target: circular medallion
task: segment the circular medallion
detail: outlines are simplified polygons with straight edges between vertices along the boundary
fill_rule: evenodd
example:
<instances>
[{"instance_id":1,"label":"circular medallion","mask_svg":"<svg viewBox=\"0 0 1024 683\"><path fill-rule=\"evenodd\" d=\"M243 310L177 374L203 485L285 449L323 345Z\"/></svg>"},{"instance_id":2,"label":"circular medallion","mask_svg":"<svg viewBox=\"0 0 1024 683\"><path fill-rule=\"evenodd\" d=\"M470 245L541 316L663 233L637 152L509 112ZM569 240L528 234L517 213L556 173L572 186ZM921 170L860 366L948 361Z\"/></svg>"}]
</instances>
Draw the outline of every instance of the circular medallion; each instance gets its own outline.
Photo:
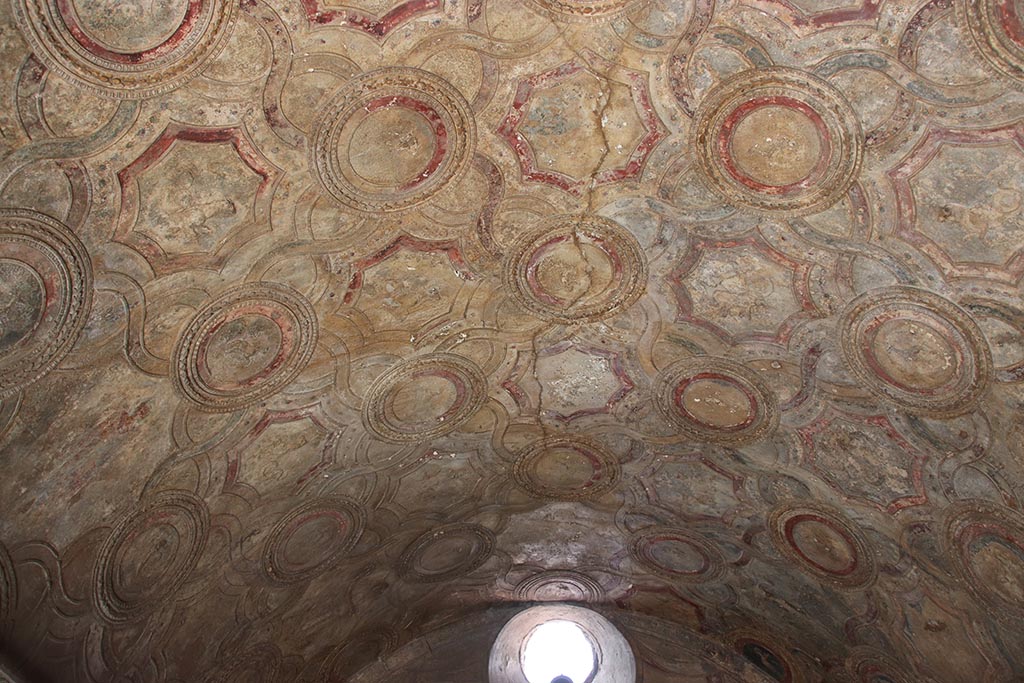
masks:
<instances>
[{"instance_id":1,"label":"circular medallion","mask_svg":"<svg viewBox=\"0 0 1024 683\"><path fill-rule=\"evenodd\" d=\"M890 287L866 292L852 302L843 316L842 341L844 356L850 368L867 389L913 412L939 417L948 417L969 411L986 389L992 374L992 362L989 347L978 325L957 305L933 293L910 287Z\"/></svg>"},{"instance_id":2,"label":"circular medallion","mask_svg":"<svg viewBox=\"0 0 1024 683\"><path fill-rule=\"evenodd\" d=\"M656 527L643 530L633 536L629 545L630 555L638 562L649 570L672 580L688 582L703 582L713 579L721 573L723 565L720 555L704 538L680 529Z\"/></svg>"},{"instance_id":3,"label":"circular medallion","mask_svg":"<svg viewBox=\"0 0 1024 683\"><path fill-rule=\"evenodd\" d=\"M456 88L434 74L407 67L387 67L359 75L345 84L321 113L316 124L311 155L312 167L327 194L343 205L367 213L400 211L423 203L460 176L473 156L476 135L475 120L469 104Z\"/></svg>"},{"instance_id":4,"label":"circular medallion","mask_svg":"<svg viewBox=\"0 0 1024 683\"><path fill-rule=\"evenodd\" d=\"M396 443L420 442L452 432L475 415L487 398L487 381L481 370L471 361L455 354L438 353L419 357L399 363L380 376L370 388L363 407L363 422L368 431L385 441Z\"/></svg>"},{"instance_id":5,"label":"circular medallion","mask_svg":"<svg viewBox=\"0 0 1024 683\"><path fill-rule=\"evenodd\" d=\"M655 396L659 409L684 435L696 440L730 444L749 443L771 434L777 426L779 418L777 406L771 390L755 372L745 366L723 358L698 356L675 362L663 370L657 378Z\"/></svg>"},{"instance_id":6,"label":"circular medallion","mask_svg":"<svg viewBox=\"0 0 1024 683\"><path fill-rule=\"evenodd\" d=\"M547 570L522 580L515 588L514 599L518 601L557 602L601 602L605 596L604 588L596 580L585 574L571 570Z\"/></svg>"},{"instance_id":7,"label":"circular medallion","mask_svg":"<svg viewBox=\"0 0 1024 683\"><path fill-rule=\"evenodd\" d=\"M92 299L92 272L90 258L81 242L67 227L55 220L33 211L13 209L0 209L0 398L18 391L44 375L58 365L76 343L88 317Z\"/></svg>"},{"instance_id":8,"label":"circular medallion","mask_svg":"<svg viewBox=\"0 0 1024 683\"><path fill-rule=\"evenodd\" d=\"M175 385L179 392L203 410L214 412L227 412L247 407L271 396L289 383L305 368L313 353L318 336L317 320L313 308L301 294L286 286L273 283L252 283L230 290L208 304L193 317L174 349L172 360Z\"/></svg>"},{"instance_id":9,"label":"circular medallion","mask_svg":"<svg viewBox=\"0 0 1024 683\"><path fill-rule=\"evenodd\" d=\"M952 558L957 569L974 595L993 608L993 613L1018 621L1024 613L1024 521L1014 518L993 505L979 503L969 507L963 506L953 510L947 523L945 537L948 556Z\"/></svg>"},{"instance_id":10,"label":"circular medallion","mask_svg":"<svg viewBox=\"0 0 1024 683\"><path fill-rule=\"evenodd\" d=\"M209 514L205 503L193 494L182 491L171 491L156 495L118 523L100 548L93 573L95 610L103 620L112 624L128 623L143 618L172 596L188 578L199 559L206 544L209 526Z\"/></svg>"},{"instance_id":11,"label":"circular medallion","mask_svg":"<svg viewBox=\"0 0 1024 683\"><path fill-rule=\"evenodd\" d=\"M613 17L643 6L650 0L528 0L532 5L543 12L557 19L582 20Z\"/></svg>"},{"instance_id":12,"label":"circular medallion","mask_svg":"<svg viewBox=\"0 0 1024 683\"><path fill-rule=\"evenodd\" d=\"M620 466L616 457L593 442L573 437L549 437L533 443L520 453L513 467L513 479L517 485L532 496L548 500L581 501L598 497L615 488L621 476Z\"/></svg>"},{"instance_id":13,"label":"circular medallion","mask_svg":"<svg viewBox=\"0 0 1024 683\"><path fill-rule=\"evenodd\" d=\"M748 661L772 679L781 683L792 683L795 678L795 666L790 658L783 648L770 642L756 634L749 634L745 632L734 633L732 639L735 649Z\"/></svg>"},{"instance_id":14,"label":"circular medallion","mask_svg":"<svg viewBox=\"0 0 1024 683\"><path fill-rule=\"evenodd\" d=\"M494 534L488 529L479 525L464 523L455 523L446 525L422 535L407 548L399 560L399 574L408 580L427 583L448 581L468 574L482 566L490 558L495 542Z\"/></svg>"},{"instance_id":15,"label":"circular medallion","mask_svg":"<svg viewBox=\"0 0 1024 683\"><path fill-rule=\"evenodd\" d=\"M874 558L863 535L837 511L818 505L795 505L776 508L768 517L768 532L775 546L785 556L796 561L799 566L820 580L842 588L862 588L873 582L876 575Z\"/></svg>"},{"instance_id":16,"label":"circular medallion","mask_svg":"<svg viewBox=\"0 0 1024 683\"><path fill-rule=\"evenodd\" d=\"M863 134L855 113L839 92L828 83L809 74L788 68L774 67L744 72L725 82L709 93L697 114L695 130L698 160L712 187L730 203L760 212L783 215L800 215L821 211L839 200L857 177L863 153Z\"/></svg>"},{"instance_id":17,"label":"circular medallion","mask_svg":"<svg viewBox=\"0 0 1024 683\"><path fill-rule=\"evenodd\" d=\"M271 531L264 550L262 566L266 576L279 583L294 583L309 580L329 569L347 554L359 539L365 524L365 515L361 507L352 501L337 496L305 503L286 515Z\"/></svg>"},{"instance_id":18,"label":"circular medallion","mask_svg":"<svg viewBox=\"0 0 1024 683\"><path fill-rule=\"evenodd\" d=\"M547 220L536 230L521 237L512 245L504 269L505 282L515 300L532 313L544 319L562 323L588 322L606 318L632 305L645 291L647 279L647 265L642 248L633 235L612 220L590 215L562 215Z\"/></svg>"},{"instance_id":19,"label":"circular medallion","mask_svg":"<svg viewBox=\"0 0 1024 683\"><path fill-rule=\"evenodd\" d=\"M15 18L35 53L43 63L62 76L97 95L117 99L137 99L151 97L178 87L197 75L208 60L218 52L232 25L237 4L228 0L172 0L156 3L139 0L14 0Z\"/></svg>"},{"instance_id":20,"label":"circular medallion","mask_svg":"<svg viewBox=\"0 0 1024 683\"><path fill-rule=\"evenodd\" d=\"M1019 81L1024 81L1024 0L961 0L957 3L962 24L967 26L977 48L983 57L1000 72Z\"/></svg>"}]
</instances>

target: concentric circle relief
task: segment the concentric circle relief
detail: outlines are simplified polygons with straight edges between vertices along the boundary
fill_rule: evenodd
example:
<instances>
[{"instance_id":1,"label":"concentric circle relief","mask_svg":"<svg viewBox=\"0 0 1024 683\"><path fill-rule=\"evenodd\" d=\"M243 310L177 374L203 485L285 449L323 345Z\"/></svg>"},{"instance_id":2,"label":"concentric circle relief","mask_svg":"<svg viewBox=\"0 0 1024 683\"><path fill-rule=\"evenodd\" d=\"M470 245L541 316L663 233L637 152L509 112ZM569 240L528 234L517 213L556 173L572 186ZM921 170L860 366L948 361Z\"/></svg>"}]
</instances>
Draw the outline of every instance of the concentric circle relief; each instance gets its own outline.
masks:
<instances>
[{"instance_id":1,"label":"concentric circle relief","mask_svg":"<svg viewBox=\"0 0 1024 683\"><path fill-rule=\"evenodd\" d=\"M945 541L947 553L973 594L993 608L993 612L1017 620L1024 614L1024 522L1005 513L991 505L980 504L972 506L964 506L953 510L945 528Z\"/></svg>"},{"instance_id":2,"label":"concentric circle relief","mask_svg":"<svg viewBox=\"0 0 1024 683\"><path fill-rule=\"evenodd\" d=\"M585 574L572 570L547 570L526 578L515 587L514 598L519 601L558 602L600 602L605 596L605 590L596 580Z\"/></svg>"},{"instance_id":3,"label":"concentric circle relief","mask_svg":"<svg viewBox=\"0 0 1024 683\"><path fill-rule=\"evenodd\" d=\"M487 381L481 370L471 361L455 354L437 353L407 360L393 367L378 378L370 388L363 407L363 419L366 429L382 440L394 443L421 442L452 432L475 415L487 398Z\"/></svg>"},{"instance_id":4,"label":"concentric circle relief","mask_svg":"<svg viewBox=\"0 0 1024 683\"><path fill-rule=\"evenodd\" d=\"M768 520L768 532L775 546L783 555L794 561L802 568L822 581L844 588L862 588L872 583L876 575L874 556L861 532L837 512L823 506L797 505L779 507L770 514Z\"/></svg>"},{"instance_id":5,"label":"concentric circle relief","mask_svg":"<svg viewBox=\"0 0 1024 683\"><path fill-rule=\"evenodd\" d=\"M96 613L105 621L114 624L127 623L144 618L175 593L188 578L205 548L209 527L209 515L205 502L192 494L181 490L157 494L117 524L99 550L93 574L93 596Z\"/></svg>"},{"instance_id":6,"label":"concentric circle relief","mask_svg":"<svg viewBox=\"0 0 1024 683\"><path fill-rule=\"evenodd\" d=\"M99 2L84 0L15 0L13 4L17 22L36 55L49 67L64 77L97 95L117 99L137 99L150 97L176 88L197 75L208 60L217 53L230 29L238 3L227 0L173 0L157 3L128 0L117 2Z\"/></svg>"},{"instance_id":7,"label":"concentric circle relief","mask_svg":"<svg viewBox=\"0 0 1024 683\"><path fill-rule=\"evenodd\" d=\"M92 271L90 258L84 246L66 226L47 216L28 210L0 209L0 399L25 387L57 366L75 344L88 318L92 300Z\"/></svg>"},{"instance_id":8,"label":"concentric circle relief","mask_svg":"<svg viewBox=\"0 0 1024 683\"><path fill-rule=\"evenodd\" d=\"M193 318L178 341L172 357L173 378L178 392L205 411L226 412L247 407L271 396L292 381L306 366L312 356L318 336L317 320L313 308L300 293L288 287L273 283L251 283L229 290L200 310Z\"/></svg>"},{"instance_id":9,"label":"concentric circle relief","mask_svg":"<svg viewBox=\"0 0 1024 683\"><path fill-rule=\"evenodd\" d=\"M779 683L793 683L798 680L799 671L787 648L766 635L755 631L738 631L732 633L730 639L735 650L758 669Z\"/></svg>"},{"instance_id":10,"label":"concentric circle relief","mask_svg":"<svg viewBox=\"0 0 1024 683\"><path fill-rule=\"evenodd\" d=\"M494 534L489 529L475 524L463 523L454 523L440 527L421 536L409 546L400 558L398 566L400 575L410 581L431 583L448 581L468 574L482 566L491 556L495 542Z\"/></svg>"},{"instance_id":11,"label":"concentric circle relief","mask_svg":"<svg viewBox=\"0 0 1024 683\"><path fill-rule=\"evenodd\" d=\"M347 554L358 541L365 524L365 513L359 505L352 501L338 497L331 497L305 503L292 511L276 524L269 536L264 550L262 563L263 571L271 580L282 583L295 583L311 579L329 569Z\"/></svg>"},{"instance_id":12,"label":"concentric circle relief","mask_svg":"<svg viewBox=\"0 0 1024 683\"><path fill-rule=\"evenodd\" d=\"M546 220L535 230L522 236L511 247L504 267L505 283L515 300L532 313L544 319L562 323L588 322L606 318L632 305L645 292L647 280L647 266L642 247L631 233L612 220L592 215L562 215Z\"/></svg>"},{"instance_id":13,"label":"concentric circle relief","mask_svg":"<svg viewBox=\"0 0 1024 683\"><path fill-rule=\"evenodd\" d=\"M547 14L559 19L582 20L597 19L613 17L648 4L649 0L529 0L530 4Z\"/></svg>"},{"instance_id":14,"label":"concentric circle relief","mask_svg":"<svg viewBox=\"0 0 1024 683\"><path fill-rule=\"evenodd\" d=\"M961 0L957 3L962 23L967 26L977 49L984 58L1000 72L1024 83L1024 0Z\"/></svg>"},{"instance_id":15,"label":"concentric circle relief","mask_svg":"<svg viewBox=\"0 0 1024 683\"><path fill-rule=\"evenodd\" d=\"M518 486L531 495L543 499L569 501L578 501L596 498L613 489L621 478L621 471L617 457L595 443L574 437L549 437L531 444L521 452L513 466L513 479Z\"/></svg>"},{"instance_id":16,"label":"concentric circle relief","mask_svg":"<svg viewBox=\"0 0 1024 683\"><path fill-rule=\"evenodd\" d=\"M844 356L850 368L868 389L910 411L937 417L947 417L970 411L991 381L992 363L989 347L980 328L968 314L951 302L931 292L910 287L890 287L866 292L851 303L843 316L842 341Z\"/></svg>"},{"instance_id":17,"label":"concentric circle relief","mask_svg":"<svg viewBox=\"0 0 1024 683\"><path fill-rule=\"evenodd\" d=\"M434 74L407 67L388 67L358 75L343 86L321 113L316 124L311 154L311 165L325 192L342 205L367 213L400 211L423 203L461 176L472 158L476 140L475 120L470 105L455 87Z\"/></svg>"},{"instance_id":18,"label":"concentric circle relief","mask_svg":"<svg viewBox=\"0 0 1024 683\"><path fill-rule=\"evenodd\" d=\"M843 196L858 174L863 153L863 133L855 113L839 92L828 83L808 73L786 68L770 68L744 72L721 84L709 93L697 113L695 143L699 164L711 186L732 204L760 212L781 215L800 215L820 211L835 203Z\"/></svg>"},{"instance_id":19,"label":"concentric circle relief","mask_svg":"<svg viewBox=\"0 0 1024 683\"><path fill-rule=\"evenodd\" d=\"M702 537L680 529L656 527L640 531L631 538L629 545L629 551L632 558L645 568L657 574L676 581L691 582L705 582L718 576L723 569L723 562L717 550Z\"/></svg>"},{"instance_id":20,"label":"concentric circle relief","mask_svg":"<svg viewBox=\"0 0 1024 683\"><path fill-rule=\"evenodd\" d=\"M749 443L771 434L778 425L779 415L774 395L757 373L743 365L718 357L699 356L675 362L661 372L656 383L655 396L659 409L682 433L692 439L730 444Z\"/></svg>"}]
</instances>

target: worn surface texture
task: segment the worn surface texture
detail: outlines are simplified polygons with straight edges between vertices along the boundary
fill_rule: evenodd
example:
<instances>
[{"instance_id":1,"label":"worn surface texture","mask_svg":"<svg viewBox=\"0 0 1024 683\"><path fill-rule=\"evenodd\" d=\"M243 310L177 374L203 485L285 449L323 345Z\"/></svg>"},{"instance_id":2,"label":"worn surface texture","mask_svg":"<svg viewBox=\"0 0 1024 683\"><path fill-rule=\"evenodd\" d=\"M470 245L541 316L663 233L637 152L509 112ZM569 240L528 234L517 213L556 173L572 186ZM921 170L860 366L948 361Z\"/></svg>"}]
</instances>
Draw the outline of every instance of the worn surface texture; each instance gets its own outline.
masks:
<instances>
[{"instance_id":1,"label":"worn surface texture","mask_svg":"<svg viewBox=\"0 0 1024 683\"><path fill-rule=\"evenodd\" d=\"M643 682L1010 683L1024 678L1024 0L0 0L0 659L27 682L348 681L482 683L491 639L518 606L559 599L598 608L631 638Z\"/></svg>"}]
</instances>

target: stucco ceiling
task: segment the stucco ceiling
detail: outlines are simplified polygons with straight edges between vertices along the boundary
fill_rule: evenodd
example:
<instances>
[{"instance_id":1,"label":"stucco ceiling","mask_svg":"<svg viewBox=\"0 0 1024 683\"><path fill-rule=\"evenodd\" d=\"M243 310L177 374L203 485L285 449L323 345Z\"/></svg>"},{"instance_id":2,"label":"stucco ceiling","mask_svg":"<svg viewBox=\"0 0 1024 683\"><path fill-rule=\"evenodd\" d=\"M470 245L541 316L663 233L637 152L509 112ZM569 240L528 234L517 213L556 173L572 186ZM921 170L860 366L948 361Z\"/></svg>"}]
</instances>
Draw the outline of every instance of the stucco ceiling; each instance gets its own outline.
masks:
<instances>
[{"instance_id":1,"label":"stucco ceiling","mask_svg":"<svg viewBox=\"0 0 1024 683\"><path fill-rule=\"evenodd\" d=\"M554 599L587 604L611 618L632 641L642 681L1010 682L1024 679L1024 300L1024 0L352 0L15 0L0 4L0 649L10 673L27 681L481 681L492 635L519 606Z\"/></svg>"}]
</instances>

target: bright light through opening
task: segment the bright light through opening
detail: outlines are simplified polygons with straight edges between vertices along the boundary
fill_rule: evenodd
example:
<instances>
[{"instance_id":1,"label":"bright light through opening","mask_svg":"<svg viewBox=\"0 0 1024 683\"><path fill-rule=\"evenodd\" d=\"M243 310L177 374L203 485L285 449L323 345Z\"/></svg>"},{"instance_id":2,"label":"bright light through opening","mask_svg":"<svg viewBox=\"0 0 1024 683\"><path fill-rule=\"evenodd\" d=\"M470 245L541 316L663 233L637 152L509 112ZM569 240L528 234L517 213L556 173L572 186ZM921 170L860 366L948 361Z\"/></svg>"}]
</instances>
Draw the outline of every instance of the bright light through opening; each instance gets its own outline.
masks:
<instances>
[{"instance_id":1,"label":"bright light through opening","mask_svg":"<svg viewBox=\"0 0 1024 683\"><path fill-rule=\"evenodd\" d=\"M522 659L523 671L529 683L550 683L558 676L568 677L574 683L585 683L595 669L595 655L593 646L581 628L575 623L568 621L549 621L539 626L530 634L525 646Z\"/></svg>"}]
</instances>

